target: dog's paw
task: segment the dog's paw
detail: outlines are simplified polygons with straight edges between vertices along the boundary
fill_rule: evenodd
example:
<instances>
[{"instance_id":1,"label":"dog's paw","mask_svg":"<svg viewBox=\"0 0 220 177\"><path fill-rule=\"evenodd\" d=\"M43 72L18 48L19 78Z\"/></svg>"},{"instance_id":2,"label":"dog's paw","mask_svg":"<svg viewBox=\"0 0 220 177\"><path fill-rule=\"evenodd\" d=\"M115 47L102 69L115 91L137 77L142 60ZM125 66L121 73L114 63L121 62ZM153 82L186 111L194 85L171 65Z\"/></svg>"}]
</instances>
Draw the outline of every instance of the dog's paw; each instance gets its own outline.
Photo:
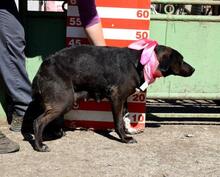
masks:
<instances>
[{"instance_id":1,"label":"dog's paw","mask_svg":"<svg viewBox=\"0 0 220 177\"><path fill-rule=\"evenodd\" d=\"M49 147L45 144L41 144L43 145L40 147L35 147L35 151L36 150L40 152L50 152L50 151Z\"/></svg>"},{"instance_id":2,"label":"dog's paw","mask_svg":"<svg viewBox=\"0 0 220 177\"><path fill-rule=\"evenodd\" d=\"M125 137L123 140L124 143L130 144L137 143L137 141L132 137Z\"/></svg>"},{"instance_id":3,"label":"dog's paw","mask_svg":"<svg viewBox=\"0 0 220 177\"><path fill-rule=\"evenodd\" d=\"M32 135L29 133L22 133L23 137L24 137L24 141L30 141L34 139Z\"/></svg>"},{"instance_id":4,"label":"dog's paw","mask_svg":"<svg viewBox=\"0 0 220 177\"><path fill-rule=\"evenodd\" d=\"M57 139L61 138L67 134L61 129L56 131L49 130L45 131L43 135L43 139L46 141L54 140Z\"/></svg>"},{"instance_id":5,"label":"dog's paw","mask_svg":"<svg viewBox=\"0 0 220 177\"><path fill-rule=\"evenodd\" d=\"M144 132L145 131L141 129L129 128L130 129L126 129L125 132L127 134L132 135L139 134Z\"/></svg>"}]
</instances>

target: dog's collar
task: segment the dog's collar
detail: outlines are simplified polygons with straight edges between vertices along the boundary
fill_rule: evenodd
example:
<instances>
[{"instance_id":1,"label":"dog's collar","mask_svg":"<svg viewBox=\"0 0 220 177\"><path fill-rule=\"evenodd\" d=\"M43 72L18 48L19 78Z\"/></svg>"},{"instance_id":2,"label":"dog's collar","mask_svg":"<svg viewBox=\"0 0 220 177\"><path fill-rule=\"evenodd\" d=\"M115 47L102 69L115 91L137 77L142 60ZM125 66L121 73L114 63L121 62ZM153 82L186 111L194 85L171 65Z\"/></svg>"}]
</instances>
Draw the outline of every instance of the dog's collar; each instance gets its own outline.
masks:
<instances>
[{"instance_id":1,"label":"dog's collar","mask_svg":"<svg viewBox=\"0 0 220 177\"><path fill-rule=\"evenodd\" d=\"M157 41L149 39L141 39L129 45L128 48L134 49L136 50L140 50L144 49L141 55L140 63L144 66L144 77L145 81L140 87L141 90L144 91L147 89L148 85L154 82L157 77L161 77L162 75L160 71L158 70L157 70L159 63L157 59L157 57L154 51L154 48L158 45Z\"/></svg>"}]
</instances>

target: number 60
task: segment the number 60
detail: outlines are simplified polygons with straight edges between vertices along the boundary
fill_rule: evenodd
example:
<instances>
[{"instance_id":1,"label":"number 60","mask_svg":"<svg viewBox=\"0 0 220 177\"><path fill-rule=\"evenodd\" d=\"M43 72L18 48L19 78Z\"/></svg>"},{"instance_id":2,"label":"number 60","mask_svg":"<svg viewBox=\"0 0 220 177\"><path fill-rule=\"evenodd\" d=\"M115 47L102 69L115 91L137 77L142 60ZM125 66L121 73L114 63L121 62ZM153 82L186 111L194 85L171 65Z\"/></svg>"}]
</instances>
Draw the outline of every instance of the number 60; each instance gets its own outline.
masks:
<instances>
[{"instance_id":1,"label":"number 60","mask_svg":"<svg viewBox=\"0 0 220 177\"><path fill-rule=\"evenodd\" d=\"M149 18L149 11L147 10L137 10L137 14L136 14L138 18Z\"/></svg>"}]
</instances>

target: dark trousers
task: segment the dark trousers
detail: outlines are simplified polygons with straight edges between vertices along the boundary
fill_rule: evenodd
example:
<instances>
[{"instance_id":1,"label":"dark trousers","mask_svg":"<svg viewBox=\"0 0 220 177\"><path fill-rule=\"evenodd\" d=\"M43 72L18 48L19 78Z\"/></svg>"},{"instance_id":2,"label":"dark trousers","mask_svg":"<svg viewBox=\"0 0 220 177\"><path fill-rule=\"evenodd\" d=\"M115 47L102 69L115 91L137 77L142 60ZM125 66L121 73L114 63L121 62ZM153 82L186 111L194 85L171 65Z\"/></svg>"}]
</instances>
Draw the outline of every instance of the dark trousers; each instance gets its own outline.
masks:
<instances>
[{"instance_id":1,"label":"dark trousers","mask_svg":"<svg viewBox=\"0 0 220 177\"><path fill-rule=\"evenodd\" d=\"M23 116L31 99L31 86L25 66L25 57L24 53L25 43L25 36L23 27L15 17L10 13L6 10L0 8L0 74L2 81L0 89L4 86L6 90L7 96L11 101L10 105L12 108L12 112L17 114L19 116Z\"/></svg>"}]
</instances>

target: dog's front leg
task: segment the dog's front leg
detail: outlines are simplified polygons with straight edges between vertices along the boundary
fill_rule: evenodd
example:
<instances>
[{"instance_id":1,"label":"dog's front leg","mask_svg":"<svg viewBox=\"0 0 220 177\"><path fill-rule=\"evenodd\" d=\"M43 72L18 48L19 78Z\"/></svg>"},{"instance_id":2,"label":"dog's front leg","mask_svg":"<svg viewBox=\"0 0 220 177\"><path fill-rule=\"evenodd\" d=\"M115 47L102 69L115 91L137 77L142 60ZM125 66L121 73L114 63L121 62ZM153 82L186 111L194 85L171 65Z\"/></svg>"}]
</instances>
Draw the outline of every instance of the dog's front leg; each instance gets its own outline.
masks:
<instances>
[{"instance_id":1,"label":"dog's front leg","mask_svg":"<svg viewBox=\"0 0 220 177\"><path fill-rule=\"evenodd\" d=\"M122 142L127 143L136 143L137 141L132 137L126 135L125 133L123 117L123 113L124 109L123 108L124 102L121 100L117 98L116 98L112 100L112 111L114 120L115 130L119 137L121 138Z\"/></svg>"}]
</instances>

